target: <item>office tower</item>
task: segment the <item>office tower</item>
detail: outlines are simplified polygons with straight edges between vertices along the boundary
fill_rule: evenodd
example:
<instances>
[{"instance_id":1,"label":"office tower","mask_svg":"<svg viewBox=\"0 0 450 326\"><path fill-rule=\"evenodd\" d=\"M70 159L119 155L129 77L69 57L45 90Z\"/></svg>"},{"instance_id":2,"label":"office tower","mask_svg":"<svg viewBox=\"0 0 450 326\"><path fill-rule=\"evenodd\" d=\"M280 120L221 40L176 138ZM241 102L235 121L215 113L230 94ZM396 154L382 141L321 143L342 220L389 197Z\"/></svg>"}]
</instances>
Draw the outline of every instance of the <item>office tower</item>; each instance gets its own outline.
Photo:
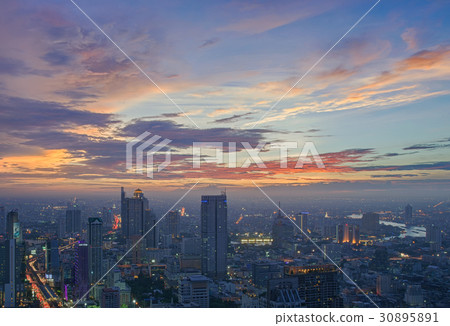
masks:
<instances>
[{"instance_id":1,"label":"office tower","mask_svg":"<svg viewBox=\"0 0 450 326\"><path fill-rule=\"evenodd\" d=\"M58 245L58 239L51 239L53 240L47 241L46 248L46 274L51 275L53 279L54 278L58 275L60 268L59 243Z\"/></svg>"},{"instance_id":2,"label":"office tower","mask_svg":"<svg viewBox=\"0 0 450 326\"><path fill-rule=\"evenodd\" d=\"M6 223L6 231L7 239L15 239L21 242L22 238L21 229L19 220L18 211L16 210L12 210L7 214Z\"/></svg>"},{"instance_id":3,"label":"office tower","mask_svg":"<svg viewBox=\"0 0 450 326\"><path fill-rule=\"evenodd\" d=\"M144 196L142 190L136 189L134 193L132 198L126 198L125 193L122 186L121 191L121 198L122 230L122 234L126 239L130 239L134 236L141 236L144 234L145 216L145 211L149 208L148 201Z\"/></svg>"},{"instance_id":4,"label":"office tower","mask_svg":"<svg viewBox=\"0 0 450 326\"><path fill-rule=\"evenodd\" d=\"M90 283L89 278L90 273L89 262L89 245L83 242L79 242L76 247L76 255L74 267L74 282L75 280L74 294L75 298L79 299L88 292Z\"/></svg>"},{"instance_id":5,"label":"office tower","mask_svg":"<svg viewBox=\"0 0 450 326\"><path fill-rule=\"evenodd\" d=\"M433 251L439 251L441 247L442 243L441 230L440 228L434 225L428 225L426 228L426 240L430 245L430 249Z\"/></svg>"},{"instance_id":6,"label":"office tower","mask_svg":"<svg viewBox=\"0 0 450 326\"><path fill-rule=\"evenodd\" d=\"M337 225L336 228L336 242L340 244L344 243L359 244L360 240L359 227L358 225L347 224L347 223L343 225Z\"/></svg>"},{"instance_id":7,"label":"office tower","mask_svg":"<svg viewBox=\"0 0 450 326\"><path fill-rule=\"evenodd\" d=\"M2 234L6 235L6 220L5 211L5 207L1 206L0 207L0 235Z\"/></svg>"},{"instance_id":8,"label":"office tower","mask_svg":"<svg viewBox=\"0 0 450 326\"><path fill-rule=\"evenodd\" d=\"M192 307L209 308L209 279L202 275L192 275L187 277L179 279L178 297L179 303L183 305Z\"/></svg>"},{"instance_id":9,"label":"office tower","mask_svg":"<svg viewBox=\"0 0 450 326\"><path fill-rule=\"evenodd\" d=\"M297 226L301 229L299 231L296 227L296 232L299 234L303 235L303 232L306 233L308 232L308 212L302 212L297 215L296 222Z\"/></svg>"},{"instance_id":10,"label":"office tower","mask_svg":"<svg viewBox=\"0 0 450 326\"><path fill-rule=\"evenodd\" d=\"M4 297L4 307L17 307L20 303L25 293L24 281L25 279L25 247L24 243L16 239L9 239L0 243L0 291L3 295L0 294L0 298Z\"/></svg>"},{"instance_id":11,"label":"office tower","mask_svg":"<svg viewBox=\"0 0 450 326\"><path fill-rule=\"evenodd\" d=\"M158 248L159 244L159 230L157 224L157 220L156 216L152 210L150 209L146 209L144 213L145 215L145 226L144 231L145 231L142 235L146 234L145 239L146 247L149 248Z\"/></svg>"},{"instance_id":12,"label":"office tower","mask_svg":"<svg viewBox=\"0 0 450 326\"><path fill-rule=\"evenodd\" d=\"M66 233L69 234L73 234L80 233L82 229L81 222L81 211L76 204L68 204L68 208L66 211L66 219L65 223L66 227Z\"/></svg>"},{"instance_id":13,"label":"office tower","mask_svg":"<svg viewBox=\"0 0 450 326\"><path fill-rule=\"evenodd\" d=\"M373 233L377 231L379 227L379 215L376 213L364 213L362 217L361 224L361 231L365 233Z\"/></svg>"},{"instance_id":14,"label":"office tower","mask_svg":"<svg viewBox=\"0 0 450 326\"><path fill-rule=\"evenodd\" d=\"M114 288L106 288L102 289L101 300L101 308L120 308L120 289L116 287L112 287Z\"/></svg>"},{"instance_id":15,"label":"office tower","mask_svg":"<svg viewBox=\"0 0 450 326\"><path fill-rule=\"evenodd\" d=\"M298 279L298 289L301 298L305 300L306 307L311 308L319 308L323 307L328 308L342 307L343 305L342 299L339 295L338 274L338 269L333 265L314 265L312 266L285 266L284 271L285 277L294 277Z\"/></svg>"},{"instance_id":16,"label":"office tower","mask_svg":"<svg viewBox=\"0 0 450 326\"><path fill-rule=\"evenodd\" d=\"M228 243L227 220L227 198L225 193L218 195L207 195L201 197L201 227L202 249L201 261L202 263L202 273L208 277L219 278L225 278L227 271L227 251Z\"/></svg>"},{"instance_id":17,"label":"office tower","mask_svg":"<svg viewBox=\"0 0 450 326\"><path fill-rule=\"evenodd\" d=\"M340 244L344 243L344 226L341 224L337 225L336 226L336 242Z\"/></svg>"},{"instance_id":18,"label":"office tower","mask_svg":"<svg viewBox=\"0 0 450 326\"><path fill-rule=\"evenodd\" d=\"M90 284L94 284L101 279L102 275L102 265L103 261L102 250L102 244L103 240L102 235L102 231L103 223L101 218L88 218L88 234L89 256Z\"/></svg>"},{"instance_id":19,"label":"office tower","mask_svg":"<svg viewBox=\"0 0 450 326\"><path fill-rule=\"evenodd\" d=\"M57 226L57 234L58 238L63 239L66 233L66 218L65 216L63 217L59 217L57 220L58 225Z\"/></svg>"},{"instance_id":20,"label":"office tower","mask_svg":"<svg viewBox=\"0 0 450 326\"><path fill-rule=\"evenodd\" d=\"M278 263L272 262L258 262L252 264L252 276L253 284L259 287L267 287L267 281L271 279L282 278L282 269Z\"/></svg>"},{"instance_id":21,"label":"office tower","mask_svg":"<svg viewBox=\"0 0 450 326\"><path fill-rule=\"evenodd\" d=\"M393 291L393 287L392 276L388 274L381 274L377 276L376 289L377 295L384 296L391 294Z\"/></svg>"},{"instance_id":22,"label":"office tower","mask_svg":"<svg viewBox=\"0 0 450 326\"><path fill-rule=\"evenodd\" d=\"M412 218L413 214L413 210L411 205L409 204L407 204L404 210L404 215L405 221L410 221Z\"/></svg>"},{"instance_id":23,"label":"office tower","mask_svg":"<svg viewBox=\"0 0 450 326\"><path fill-rule=\"evenodd\" d=\"M173 237L171 238L176 238L179 236L180 228L180 216L178 211L170 211L167 216L168 224L168 228L169 234Z\"/></svg>"},{"instance_id":24,"label":"office tower","mask_svg":"<svg viewBox=\"0 0 450 326\"><path fill-rule=\"evenodd\" d=\"M272 226L272 236L273 240L272 247L280 249L291 249L294 238L294 226L288 217L283 216L279 208L278 214Z\"/></svg>"}]
</instances>

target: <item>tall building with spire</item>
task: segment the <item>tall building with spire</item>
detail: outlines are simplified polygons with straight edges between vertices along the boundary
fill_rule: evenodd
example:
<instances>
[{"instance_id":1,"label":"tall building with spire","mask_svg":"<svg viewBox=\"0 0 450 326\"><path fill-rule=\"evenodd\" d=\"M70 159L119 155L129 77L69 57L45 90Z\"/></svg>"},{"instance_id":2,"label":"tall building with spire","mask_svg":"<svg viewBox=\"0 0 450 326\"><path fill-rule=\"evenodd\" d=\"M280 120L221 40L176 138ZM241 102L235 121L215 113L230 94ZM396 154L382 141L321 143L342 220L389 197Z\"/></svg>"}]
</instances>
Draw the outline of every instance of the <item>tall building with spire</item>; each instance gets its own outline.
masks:
<instances>
[{"instance_id":1,"label":"tall building with spire","mask_svg":"<svg viewBox=\"0 0 450 326\"><path fill-rule=\"evenodd\" d=\"M201 261L202 273L207 276L218 279L222 279L226 276L227 270L227 255L228 243L227 220L227 198L225 192L220 195L205 195L201 197Z\"/></svg>"},{"instance_id":2,"label":"tall building with spire","mask_svg":"<svg viewBox=\"0 0 450 326\"><path fill-rule=\"evenodd\" d=\"M121 202L122 224L122 234L127 240L134 236L142 236L144 231L145 225L145 212L149 207L148 201L145 197L141 189L136 189L134 192L133 197L129 198L126 197L123 187L121 189Z\"/></svg>"}]
</instances>

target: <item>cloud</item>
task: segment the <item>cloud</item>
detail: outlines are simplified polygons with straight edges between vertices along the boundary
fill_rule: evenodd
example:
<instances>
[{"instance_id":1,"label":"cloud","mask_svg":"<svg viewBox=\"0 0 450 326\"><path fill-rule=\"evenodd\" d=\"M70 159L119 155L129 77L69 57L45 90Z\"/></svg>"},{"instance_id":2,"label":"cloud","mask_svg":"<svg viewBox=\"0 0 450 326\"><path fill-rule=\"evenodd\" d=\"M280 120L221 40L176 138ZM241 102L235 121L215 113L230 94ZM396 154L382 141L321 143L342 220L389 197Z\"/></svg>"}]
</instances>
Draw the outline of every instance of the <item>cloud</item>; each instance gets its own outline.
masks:
<instances>
[{"instance_id":1,"label":"cloud","mask_svg":"<svg viewBox=\"0 0 450 326\"><path fill-rule=\"evenodd\" d=\"M219 42L220 40L220 38L214 37L216 38L209 39L204 41L199 47L199 48L203 48L211 46Z\"/></svg>"},{"instance_id":2,"label":"cloud","mask_svg":"<svg viewBox=\"0 0 450 326\"><path fill-rule=\"evenodd\" d=\"M420 176L417 174L382 174L378 175L371 175L371 178L398 178L411 177L415 177Z\"/></svg>"},{"instance_id":3,"label":"cloud","mask_svg":"<svg viewBox=\"0 0 450 326\"><path fill-rule=\"evenodd\" d=\"M2 130L6 130L17 133L27 133L31 130L44 130L51 129L51 130L81 126L86 126L107 127L109 124L117 122L116 117L111 114L98 113L82 110L76 110L59 103L34 100L14 97L0 96L0 126Z\"/></svg>"},{"instance_id":4,"label":"cloud","mask_svg":"<svg viewBox=\"0 0 450 326\"><path fill-rule=\"evenodd\" d=\"M234 107L230 108L224 108L216 109L213 111L207 114L208 117L215 117L233 113L238 112L247 111L248 109L240 107Z\"/></svg>"},{"instance_id":5,"label":"cloud","mask_svg":"<svg viewBox=\"0 0 450 326\"><path fill-rule=\"evenodd\" d=\"M50 76L48 71L33 69L29 67L21 60L13 58L4 57L0 57L0 74L10 75L12 76L31 75Z\"/></svg>"},{"instance_id":6,"label":"cloud","mask_svg":"<svg viewBox=\"0 0 450 326\"><path fill-rule=\"evenodd\" d=\"M229 123L238 121L240 118L245 117L246 117L253 114L252 112L246 112L248 113L240 114L236 114L232 116L224 118L214 120L214 123Z\"/></svg>"},{"instance_id":7,"label":"cloud","mask_svg":"<svg viewBox=\"0 0 450 326\"><path fill-rule=\"evenodd\" d=\"M407 28L401 35L401 36L403 40L407 45L407 49L410 50L417 50L418 45L417 42L417 30L414 28Z\"/></svg>"},{"instance_id":8,"label":"cloud","mask_svg":"<svg viewBox=\"0 0 450 326\"><path fill-rule=\"evenodd\" d=\"M321 14L333 8L337 5L334 1L327 1L318 6L311 2L286 1L281 7L278 3L263 2L254 2L250 4L239 2L233 2L228 5L232 10L231 22L216 29L221 32L236 32L248 34L259 34L294 22L298 20L305 19Z\"/></svg>"},{"instance_id":9,"label":"cloud","mask_svg":"<svg viewBox=\"0 0 450 326\"><path fill-rule=\"evenodd\" d=\"M64 65L68 65L72 60L71 56L61 51L52 51L48 52L40 58L42 59L51 65L56 66Z\"/></svg>"},{"instance_id":10,"label":"cloud","mask_svg":"<svg viewBox=\"0 0 450 326\"><path fill-rule=\"evenodd\" d=\"M264 134L273 132L268 129L261 129L245 130L229 128L222 128L194 129L169 121L159 120L161 121L150 121L139 119L133 121L124 127L121 132L121 136L126 137L135 137L146 131L172 140L171 145L182 148L187 148L192 146L193 142L234 142L238 143L246 141L253 145L254 145L263 140Z\"/></svg>"}]
</instances>

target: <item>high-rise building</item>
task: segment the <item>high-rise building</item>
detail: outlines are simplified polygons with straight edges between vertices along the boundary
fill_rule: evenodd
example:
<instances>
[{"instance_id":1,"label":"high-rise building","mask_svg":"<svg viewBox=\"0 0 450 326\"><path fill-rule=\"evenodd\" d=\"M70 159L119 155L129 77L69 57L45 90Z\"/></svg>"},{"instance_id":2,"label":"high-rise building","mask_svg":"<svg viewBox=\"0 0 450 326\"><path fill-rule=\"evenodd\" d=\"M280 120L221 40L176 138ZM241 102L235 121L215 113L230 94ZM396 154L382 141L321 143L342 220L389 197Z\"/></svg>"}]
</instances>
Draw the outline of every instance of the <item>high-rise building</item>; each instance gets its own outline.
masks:
<instances>
[{"instance_id":1,"label":"high-rise building","mask_svg":"<svg viewBox=\"0 0 450 326\"><path fill-rule=\"evenodd\" d=\"M202 275L192 275L187 277L179 279L178 297L179 303L187 306L205 308L209 308L209 279Z\"/></svg>"},{"instance_id":2,"label":"high-rise building","mask_svg":"<svg viewBox=\"0 0 450 326\"><path fill-rule=\"evenodd\" d=\"M301 229L300 230L296 229L299 231L295 233L297 233L303 235L303 233L307 233L308 231L308 217L309 213L307 212L302 212L297 215L296 222L297 226Z\"/></svg>"},{"instance_id":3,"label":"high-rise building","mask_svg":"<svg viewBox=\"0 0 450 326\"><path fill-rule=\"evenodd\" d=\"M22 239L22 234L19 220L18 211L16 210L12 210L7 214L6 223L6 231L7 239L15 239L19 241L23 240Z\"/></svg>"},{"instance_id":4,"label":"high-rise building","mask_svg":"<svg viewBox=\"0 0 450 326\"><path fill-rule=\"evenodd\" d=\"M285 266L284 271L285 277L294 277L298 278L298 289L301 298L305 300L306 307L311 308L319 308L323 307L328 308L342 307L343 303L342 299L339 295L338 270L334 265L315 265L311 266Z\"/></svg>"},{"instance_id":5,"label":"high-rise building","mask_svg":"<svg viewBox=\"0 0 450 326\"><path fill-rule=\"evenodd\" d=\"M412 219L413 213L413 209L411 205L409 204L407 204L404 210L404 215L405 221L410 221Z\"/></svg>"},{"instance_id":6,"label":"high-rise building","mask_svg":"<svg viewBox=\"0 0 450 326\"><path fill-rule=\"evenodd\" d=\"M72 204L68 203L68 208L66 211L66 218L65 222L66 232L68 234L73 234L80 233L82 229L81 216L81 211L76 204Z\"/></svg>"},{"instance_id":7,"label":"high-rise building","mask_svg":"<svg viewBox=\"0 0 450 326\"><path fill-rule=\"evenodd\" d=\"M359 226L357 225L349 224L347 223L342 225L343 224L336 225L336 242L340 244L344 243L359 244L360 240Z\"/></svg>"},{"instance_id":8,"label":"high-rise building","mask_svg":"<svg viewBox=\"0 0 450 326\"><path fill-rule=\"evenodd\" d=\"M148 200L140 189L136 189L134 192L133 197L127 198L122 186L121 191L121 215L122 234L126 239L130 239L134 236L140 237L144 235L146 230L147 225L152 225L148 221L147 223L146 218L152 216L151 212L147 213L149 206Z\"/></svg>"},{"instance_id":9,"label":"high-rise building","mask_svg":"<svg viewBox=\"0 0 450 326\"><path fill-rule=\"evenodd\" d=\"M159 244L159 230L157 224L157 220L156 216L152 210L148 209L144 211L145 217L145 226L144 231L145 231L142 235L146 234L145 239L146 247L149 248L158 248Z\"/></svg>"},{"instance_id":10,"label":"high-rise building","mask_svg":"<svg viewBox=\"0 0 450 326\"><path fill-rule=\"evenodd\" d=\"M170 211L167 216L168 224L168 228L169 234L173 237L171 238L176 238L179 236L180 230L180 216L179 212L175 210L176 211Z\"/></svg>"},{"instance_id":11,"label":"high-rise building","mask_svg":"<svg viewBox=\"0 0 450 326\"><path fill-rule=\"evenodd\" d=\"M288 217L283 216L281 213L281 209L279 209L278 214L272 226L272 236L273 240L272 245L274 248L283 249L291 249L294 238L294 226Z\"/></svg>"},{"instance_id":12,"label":"high-rise building","mask_svg":"<svg viewBox=\"0 0 450 326\"><path fill-rule=\"evenodd\" d=\"M202 249L202 273L208 277L219 278L225 278L227 271L227 253L228 243L227 220L227 198L225 193L218 195L207 195L201 197L201 227Z\"/></svg>"},{"instance_id":13,"label":"high-rise building","mask_svg":"<svg viewBox=\"0 0 450 326\"><path fill-rule=\"evenodd\" d=\"M365 233L373 233L377 231L379 227L379 215L376 213L364 213L362 217L361 224L361 231Z\"/></svg>"},{"instance_id":14,"label":"high-rise building","mask_svg":"<svg viewBox=\"0 0 450 326\"><path fill-rule=\"evenodd\" d=\"M101 279L102 275L102 265L103 261L102 248L103 241L102 234L103 223L101 218L88 218L88 234L89 256L89 260L90 280L91 284L94 284Z\"/></svg>"},{"instance_id":15,"label":"high-rise building","mask_svg":"<svg viewBox=\"0 0 450 326\"><path fill-rule=\"evenodd\" d=\"M430 249L433 251L439 251L441 247L442 244L441 229L433 224L432 225L428 225L426 228L426 240L430 245Z\"/></svg>"},{"instance_id":16,"label":"high-rise building","mask_svg":"<svg viewBox=\"0 0 450 326\"><path fill-rule=\"evenodd\" d=\"M60 263L59 246L58 241L57 239L54 239L47 241L46 248L46 274L51 275L54 277L59 274L60 267Z\"/></svg>"},{"instance_id":17,"label":"high-rise building","mask_svg":"<svg viewBox=\"0 0 450 326\"><path fill-rule=\"evenodd\" d=\"M4 206L0 206L0 234L6 234L6 223L5 208Z\"/></svg>"},{"instance_id":18,"label":"high-rise building","mask_svg":"<svg viewBox=\"0 0 450 326\"><path fill-rule=\"evenodd\" d=\"M75 298L79 299L86 294L89 289L90 280L89 279L90 274L89 261L89 245L83 242L79 242L76 247L76 256L74 266L74 277L75 281L74 294Z\"/></svg>"},{"instance_id":19,"label":"high-rise building","mask_svg":"<svg viewBox=\"0 0 450 326\"><path fill-rule=\"evenodd\" d=\"M23 242L16 239L9 239L0 243L0 293L0 298L4 298L4 307L17 307L20 303L25 293L24 280L25 282L25 247Z\"/></svg>"}]
</instances>

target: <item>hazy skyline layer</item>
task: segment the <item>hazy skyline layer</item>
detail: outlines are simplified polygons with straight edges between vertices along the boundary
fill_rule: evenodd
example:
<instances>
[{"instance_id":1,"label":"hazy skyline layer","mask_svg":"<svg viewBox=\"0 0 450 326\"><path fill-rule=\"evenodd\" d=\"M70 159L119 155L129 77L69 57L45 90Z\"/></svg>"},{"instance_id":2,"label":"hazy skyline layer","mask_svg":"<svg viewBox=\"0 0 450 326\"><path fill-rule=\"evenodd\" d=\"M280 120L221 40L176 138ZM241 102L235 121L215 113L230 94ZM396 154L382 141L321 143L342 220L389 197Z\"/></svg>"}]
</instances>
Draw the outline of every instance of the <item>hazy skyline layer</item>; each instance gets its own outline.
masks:
<instances>
[{"instance_id":1,"label":"hazy skyline layer","mask_svg":"<svg viewBox=\"0 0 450 326\"><path fill-rule=\"evenodd\" d=\"M254 187L252 180L279 196L372 197L382 198L391 196L443 198L450 188L450 136L448 127L450 90L450 25L446 14L450 9L449 2L414 1L406 2L382 1L285 97L272 109L277 100L377 1L319 1L254 2L220 1L199 3L143 1L80 1L75 2L189 115L189 120L69 1L2 1L0 14L2 52L0 56L0 152L1 178L0 195L5 198L43 196L117 196L119 186L153 192L180 194L198 180L201 191L217 191L226 188L238 195L250 194L245 189ZM325 165L325 170L310 164L299 170L294 168L300 150L290 150L288 168L280 169L276 151L266 150L261 155L268 168L231 168L221 165L202 163L202 169L192 169L192 143L201 141L231 142L298 142L300 149L306 141L313 141ZM125 171L125 144L145 130L171 140L172 164L152 179ZM237 146L238 166L248 158L242 147Z\"/></svg>"}]
</instances>

